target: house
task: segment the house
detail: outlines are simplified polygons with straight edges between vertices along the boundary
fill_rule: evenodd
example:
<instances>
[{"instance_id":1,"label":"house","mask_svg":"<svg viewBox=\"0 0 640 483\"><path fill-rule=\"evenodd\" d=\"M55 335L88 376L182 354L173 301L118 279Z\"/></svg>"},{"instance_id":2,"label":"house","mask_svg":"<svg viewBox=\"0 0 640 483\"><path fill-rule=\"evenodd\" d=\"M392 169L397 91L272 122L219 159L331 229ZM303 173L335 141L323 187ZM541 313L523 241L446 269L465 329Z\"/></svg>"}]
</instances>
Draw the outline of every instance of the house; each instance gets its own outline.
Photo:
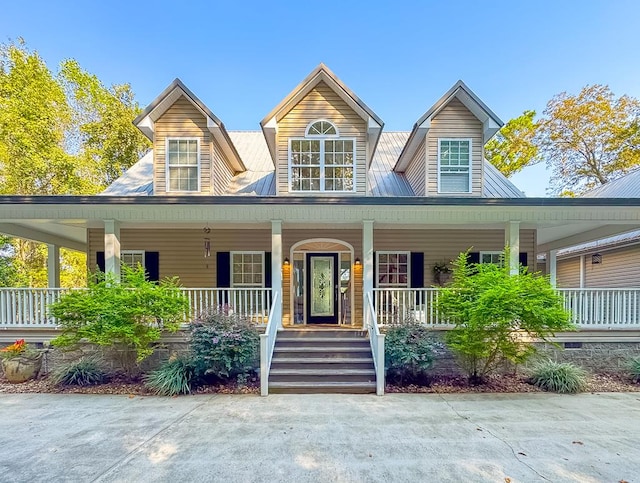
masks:
<instances>
[{"instance_id":1,"label":"house","mask_svg":"<svg viewBox=\"0 0 640 483\"><path fill-rule=\"evenodd\" d=\"M264 385L273 374L272 357L276 340L284 340L293 328L348 328L367 331L379 393L383 390L383 344L378 325L409 316L436 327L440 324L432 302L437 295L433 267L452 260L467 249L473 262L494 263L505 245L510 246L509 269L516 274L520 264L533 268L539 253L548 253L551 278L555 278L558 249L640 227L639 199L529 199L483 158L484 145L504 124L463 81L458 81L417 120L410 132L385 132L382 119L322 63L264 117L257 132L228 131L221 119L179 80L175 80L135 119L135 124L152 142L154 148L100 196L0 196L0 232L49 244L49 290L0 289L0 323L8 335L45 336L56 324L47 315L46 304L58 295L59 269L57 250L62 246L87 252L89 268L119 274L121 263L144 265L151 279L178 275L190 299L194 314L208 307L225 305L267 326L263 342L262 374ZM600 321L575 319L589 330L605 327ZM298 352L327 349L310 346ZM630 325L637 328L637 316Z\"/></svg>"}]
</instances>

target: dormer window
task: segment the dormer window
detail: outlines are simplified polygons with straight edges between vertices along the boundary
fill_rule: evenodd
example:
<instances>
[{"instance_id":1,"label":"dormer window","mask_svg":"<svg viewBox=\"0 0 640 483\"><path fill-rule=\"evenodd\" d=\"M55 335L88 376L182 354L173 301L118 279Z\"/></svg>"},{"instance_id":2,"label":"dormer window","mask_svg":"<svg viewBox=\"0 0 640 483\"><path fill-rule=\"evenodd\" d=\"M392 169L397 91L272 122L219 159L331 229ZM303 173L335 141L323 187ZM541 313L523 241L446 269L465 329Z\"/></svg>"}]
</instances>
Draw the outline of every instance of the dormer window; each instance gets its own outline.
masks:
<instances>
[{"instance_id":1,"label":"dormer window","mask_svg":"<svg viewBox=\"0 0 640 483\"><path fill-rule=\"evenodd\" d=\"M167 141L166 169L167 183L167 191L174 192L196 192L200 191L199 138L169 138Z\"/></svg>"},{"instance_id":2,"label":"dormer window","mask_svg":"<svg viewBox=\"0 0 640 483\"><path fill-rule=\"evenodd\" d=\"M338 128L328 120L317 120L309 124L305 132L305 138L290 138L289 143L289 160L290 192L355 192L355 138L340 138Z\"/></svg>"},{"instance_id":3,"label":"dormer window","mask_svg":"<svg viewBox=\"0 0 640 483\"><path fill-rule=\"evenodd\" d=\"M438 157L439 193L471 193L471 139L438 139Z\"/></svg>"}]
</instances>

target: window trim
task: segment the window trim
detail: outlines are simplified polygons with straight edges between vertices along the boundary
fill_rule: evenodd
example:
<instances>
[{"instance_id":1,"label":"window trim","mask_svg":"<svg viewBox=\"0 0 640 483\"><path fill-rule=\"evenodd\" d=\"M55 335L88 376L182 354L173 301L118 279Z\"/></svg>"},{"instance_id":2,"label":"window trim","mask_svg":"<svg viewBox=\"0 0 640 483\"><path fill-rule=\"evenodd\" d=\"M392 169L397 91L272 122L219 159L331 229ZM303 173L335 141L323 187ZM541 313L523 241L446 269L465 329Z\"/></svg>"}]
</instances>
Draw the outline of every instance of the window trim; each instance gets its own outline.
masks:
<instances>
[{"instance_id":1,"label":"window trim","mask_svg":"<svg viewBox=\"0 0 640 483\"><path fill-rule=\"evenodd\" d=\"M230 288L265 288L265 278L266 274L265 267L265 251L246 251L240 250L238 251L230 251L230 259L229 266L230 274L229 282ZM254 284L249 285L245 284L235 284L233 279L234 271L234 254L249 255L261 255L262 275L262 283L259 287Z\"/></svg>"},{"instance_id":2,"label":"window trim","mask_svg":"<svg viewBox=\"0 0 640 483\"><path fill-rule=\"evenodd\" d=\"M383 250L379 251L376 251L375 264L375 280L374 280L376 288L395 288L399 289L406 288L411 288L411 252L402 250ZM407 278L406 285L402 285L398 284L392 285L390 284L380 285L380 271L379 258L382 253L387 255L391 254L400 255L402 254L407 256Z\"/></svg>"},{"instance_id":3,"label":"window trim","mask_svg":"<svg viewBox=\"0 0 640 483\"><path fill-rule=\"evenodd\" d=\"M202 188L201 187L202 180L201 179L201 139L198 137L167 137L165 140L165 192L170 193L200 193ZM170 169L171 165L169 163L169 145L170 141L196 141L197 171L197 190L172 190L170 187ZM176 165L175 167L194 167L191 165Z\"/></svg>"},{"instance_id":4,"label":"window trim","mask_svg":"<svg viewBox=\"0 0 640 483\"><path fill-rule=\"evenodd\" d=\"M306 126L305 131L305 138L340 138L340 133L338 127L335 123L327 119L322 118L320 119L316 119L312 121ZM310 127L319 122L326 122L332 125L336 132L336 134L309 134Z\"/></svg>"},{"instance_id":5,"label":"window trim","mask_svg":"<svg viewBox=\"0 0 640 483\"><path fill-rule=\"evenodd\" d=\"M438 194L445 194L449 195L456 194L472 194L472 167L473 163L472 160L473 156L472 147L472 138L438 138L437 167ZM451 191L443 192L441 188L441 176L442 172L441 159L441 147L442 141L465 141L469 143L469 154L468 177L468 191Z\"/></svg>"},{"instance_id":6,"label":"window trim","mask_svg":"<svg viewBox=\"0 0 640 483\"><path fill-rule=\"evenodd\" d=\"M490 264L488 263L494 264L494 262L483 262L482 259L484 255L489 255L493 256L494 255L498 255L502 256L503 252L498 250L498 251L493 250L495 251L488 250L490 251L480 251L479 254L479 263L482 264Z\"/></svg>"},{"instance_id":7,"label":"window trim","mask_svg":"<svg viewBox=\"0 0 640 483\"><path fill-rule=\"evenodd\" d=\"M120 253L120 262L121 264L126 263L122 261L123 255L141 255L142 257L142 261L141 265L143 269L146 269L145 256L146 251L144 250L121 250ZM131 267L127 264L129 267L134 269L137 267Z\"/></svg>"},{"instance_id":8,"label":"window trim","mask_svg":"<svg viewBox=\"0 0 640 483\"><path fill-rule=\"evenodd\" d=\"M313 135L309 137L292 137L288 139L288 187L289 193L304 194L314 195L319 193L330 194L340 193L345 194L357 193L357 145L355 137L337 137L333 135L325 136ZM294 190L292 186L292 173L293 169L292 162L292 151L291 146L293 141L308 141L311 140L316 140L320 141L320 190ZM353 175L352 179L353 187L351 190L325 190L325 170L326 166L324 162L324 142L328 140L331 141L351 141L353 144L353 160L352 167ZM346 165L342 165L344 168Z\"/></svg>"}]
</instances>

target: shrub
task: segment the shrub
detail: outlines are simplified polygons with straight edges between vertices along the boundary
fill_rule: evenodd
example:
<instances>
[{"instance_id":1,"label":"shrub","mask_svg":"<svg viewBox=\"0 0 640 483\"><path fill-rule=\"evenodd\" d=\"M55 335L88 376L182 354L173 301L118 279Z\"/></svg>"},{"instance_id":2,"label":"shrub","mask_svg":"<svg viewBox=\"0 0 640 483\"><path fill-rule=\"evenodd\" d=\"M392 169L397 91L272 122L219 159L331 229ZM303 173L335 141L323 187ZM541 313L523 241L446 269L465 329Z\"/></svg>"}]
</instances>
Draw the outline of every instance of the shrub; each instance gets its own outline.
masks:
<instances>
[{"instance_id":1,"label":"shrub","mask_svg":"<svg viewBox=\"0 0 640 483\"><path fill-rule=\"evenodd\" d=\"M427 371L432 367L436 354L442 350L442 344L435 340L428 329L415 323L404 325L392 326L385 330L385 365L390 380L396 379L401 385L406 381L415 382L426 376Z\"/></svg>"},{"instance_id":2,"label":"shrub","mask_svg":"<svg viewBox=\"0 0 640 483\"><path fill-rule=\"evenodd\" d=\"M546 361L537 364L532 370L530 379L531 383L547 391L562 393L576 393L584 391L587 385L586 373L582 368L570 363L560 363L552 361Z\"/></svg>"},{"instance_id":3,"label":"shrub","mask_svg":"<svg viewBox=\"0 0 640 483\"><path fill-rule=\"evenodd\" d=\"M150 388L156 395L165 396L171 396L190 393L195 383L195 369L193 361L189 356L177 356L166 361L156 370L147 375L145 379L146 386Z\"/></svg>"},{"instance_id":4,"label":"shrub","mask_svg":"<svg viewBox=\"0 0 640 483\"><path fill-rule=\"evenodd\" d=\"M178 329L188 308L188 301L179 289L177 278L165 279L158 284L146 280L144 268L140 267L134 270L123 264L122 269L122 280L118 282L110 276L99 273L93 276L86 290L77 290L64 294L59 301L51 305L51 314L57 318L63 333L51 342L55 345L63 347L74 346L83 340L102 346L110 347L125 371L130 377L137 369L137 364L153 353L153 343L160 339L163 330L174 332Z\"/></svg>"},{"instance_id":5,"label":"shrub","mask_svg":"<svg viewBox=\"0 0 640 483\"><path fill-rule=\"evenodd\" d=\"M248 320L224 310L215 310L190 323L190 341L196 372L203 376L212 376L222 379L236 378L240 375L247 374L255 370L259 365L259 331Z\"/></svg>"},{"instance_id":6,"label":"shrub","mask_svg":"<svg viewBox=\"0 0 640 483\"><path fill-rule=\"evenodd\" d=\"M632 380L637 383L639 383L640 381L640 357L637 357L630 360L629 359L628 366L628 371L630 375Z\"/></svg>"},{"instance_id":7,"label":"shrub","mask_svg":"<svg viewBox=\"0 0 640 483\"><path fill-rule=\"evenodd\" d=\"M107 373L103 370L100 361L93 357L85 357L73 362L64 364L54 371L52 378L53 382L57 385L70 386L70 385L85 386L103 384L107 379Z\"/></svg>"},{"instance_id":8,"label":"shrub","mask_svg":"<svg viewBox=\"0 0 640 483\"><path fill-rule=\"evenodd\" d=\"M557 331L576 330L570 322L569 313L565 310L561 296L553 289L546 277L529 273L523 268L517 275L510 275L508 267L491 264L478 264L472 265L467 262L467 253L461 253L454 263L453 282L446 288L439 289L438 309L444 318L456 324L447 334L446 342L457 357L462 369L467 373L470 383L477 383L507 361L515 364L522 363L535 352L535 348L526 340L537 339L546 340ZM505 253L503 259L509 259Z\"/></svg>"}]
</instances>

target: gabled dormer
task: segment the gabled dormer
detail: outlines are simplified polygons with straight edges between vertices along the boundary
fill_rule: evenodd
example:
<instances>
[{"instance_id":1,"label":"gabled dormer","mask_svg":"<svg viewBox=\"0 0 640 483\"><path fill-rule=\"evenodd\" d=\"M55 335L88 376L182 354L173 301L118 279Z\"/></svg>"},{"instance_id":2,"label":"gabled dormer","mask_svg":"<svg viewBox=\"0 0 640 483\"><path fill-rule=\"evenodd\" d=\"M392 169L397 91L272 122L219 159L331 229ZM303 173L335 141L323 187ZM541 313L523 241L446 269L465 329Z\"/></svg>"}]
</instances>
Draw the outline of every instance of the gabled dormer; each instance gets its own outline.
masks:
<instances>
[{"instance_id":1,"label":"gabled dormer","mask_svg":"<svg viewBox=\"0 0 640 483\"><path fill-rule=\"evenodd\" d=\"M407 142L393 170L405 175L417 196L448 196L479 197L483 196L484 164L484 144L499 130L503 123L462 81L459 81L431 107L415 124Z\"/></svg>"},{"instance_id":2,"label":"gabled dormer","mask_svg":"<svg viewBox=\"0 0 640 483\"><path fill-rule=\"evenodd\" d=\"M321 64L262 120L261 125L276 171L276 189L278 195L293 194L354 194L365 195L367 191L367 173L384 124L381 119L348 88L325 66L325 65Z\"/></svg>"},{"instance_id":3,"label":"gabled dormer","mask_svg":"<svg viewBox=\"0 0 640 483\"><path fill-rule=\"evenodd\" d=\"M223 124L179 79L175 79L133 122L153 142L153 192L157 195L169 194L174 195L222 195L234 174L245 171L245 167L232 142Z\"/></svg>"}]
</instances>

